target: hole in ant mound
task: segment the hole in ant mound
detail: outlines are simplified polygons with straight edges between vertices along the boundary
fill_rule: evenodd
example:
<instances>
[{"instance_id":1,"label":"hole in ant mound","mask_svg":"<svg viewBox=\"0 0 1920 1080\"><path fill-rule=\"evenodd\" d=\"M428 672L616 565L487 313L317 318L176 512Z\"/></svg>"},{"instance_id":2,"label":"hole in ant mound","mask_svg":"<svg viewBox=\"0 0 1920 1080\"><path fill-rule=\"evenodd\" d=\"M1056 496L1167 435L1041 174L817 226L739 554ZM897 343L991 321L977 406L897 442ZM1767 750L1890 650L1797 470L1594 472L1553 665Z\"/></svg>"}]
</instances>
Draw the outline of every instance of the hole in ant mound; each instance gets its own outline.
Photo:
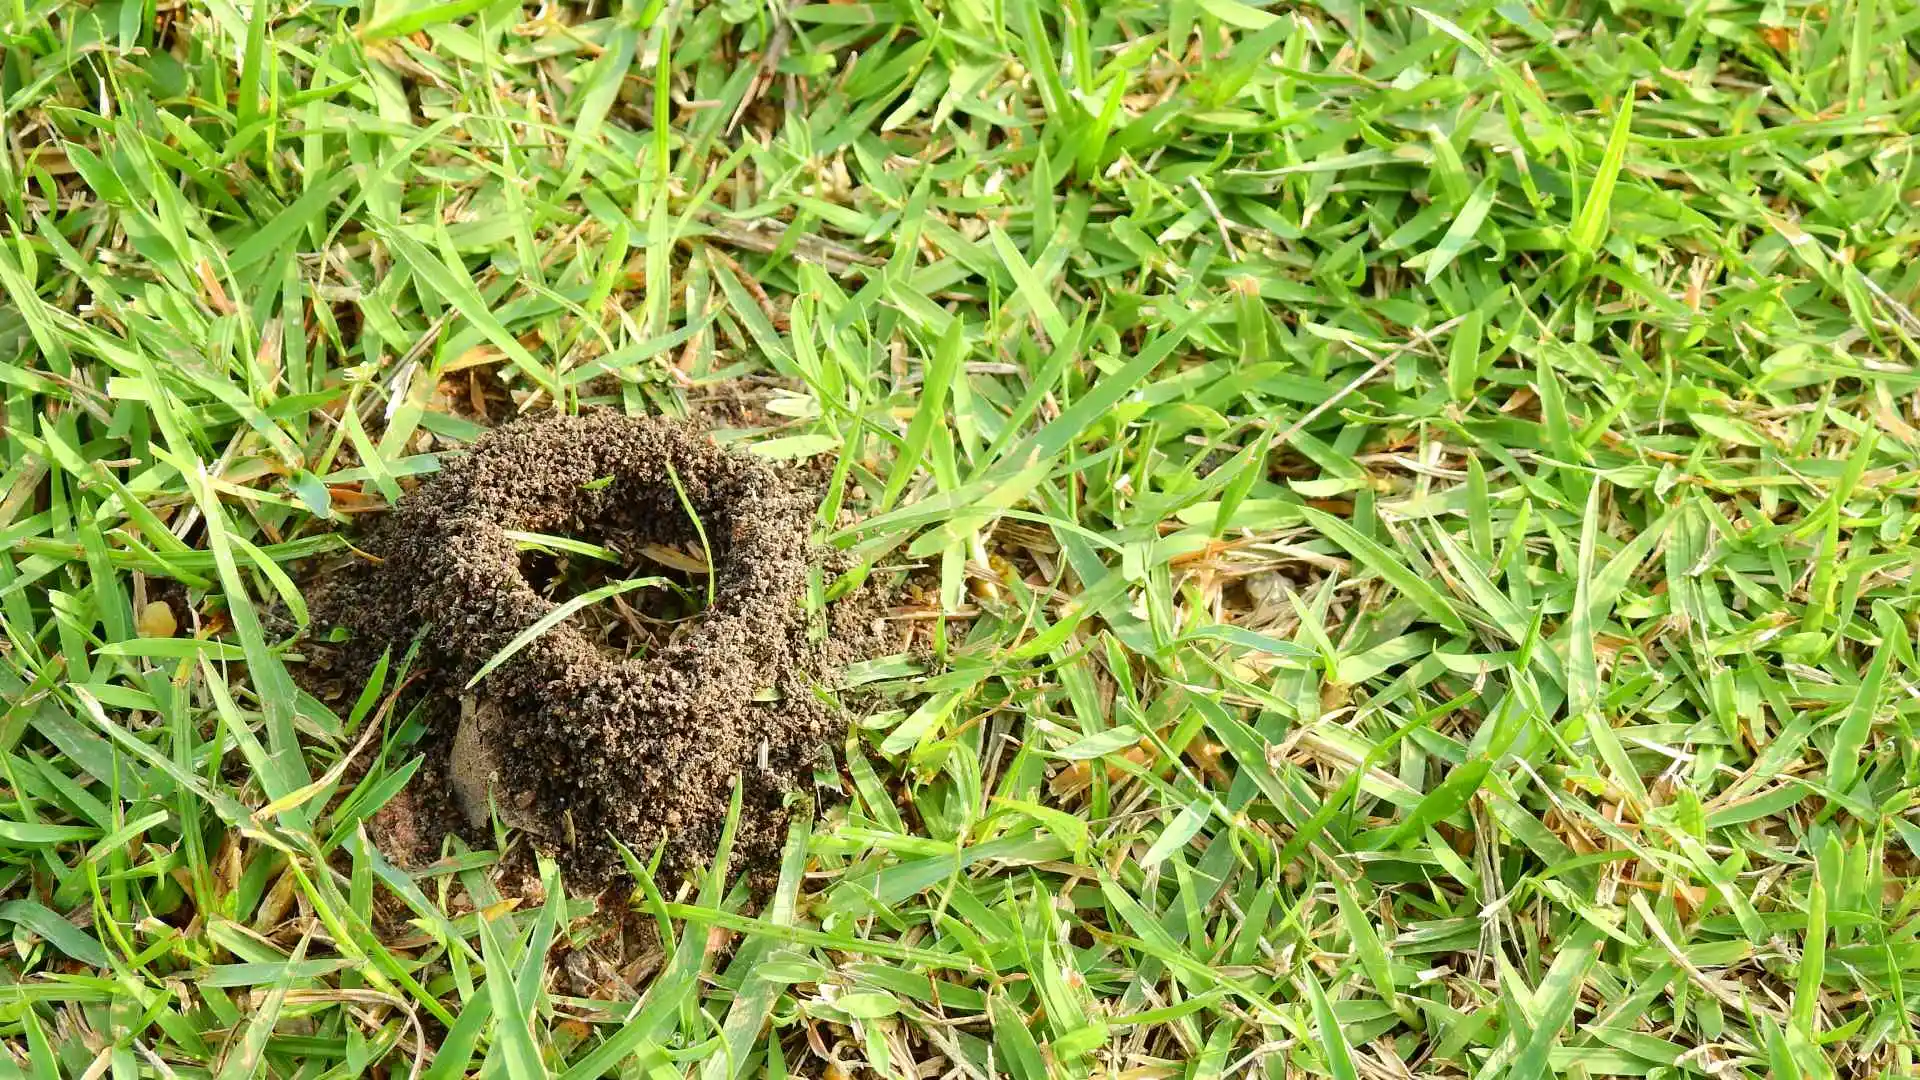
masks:
<instances>
[{"instance_id":1,"label":"hole in ant mound","mask_svg":"<svg viewBox=\"0 0 1920 1080\"><path fill-rule=\"evenodd\" d=\"M697 544L634 543L621 550L590 540L583 543L599 549L599 555L523 543L518 559L521 577L539 595L556 606L608 587L631 583L629 587L601 596L572 613L568 619L609 658L617 660L650 656L682 636L695 632L707 600L707 566Z\"/></svg>"}]
</instances>

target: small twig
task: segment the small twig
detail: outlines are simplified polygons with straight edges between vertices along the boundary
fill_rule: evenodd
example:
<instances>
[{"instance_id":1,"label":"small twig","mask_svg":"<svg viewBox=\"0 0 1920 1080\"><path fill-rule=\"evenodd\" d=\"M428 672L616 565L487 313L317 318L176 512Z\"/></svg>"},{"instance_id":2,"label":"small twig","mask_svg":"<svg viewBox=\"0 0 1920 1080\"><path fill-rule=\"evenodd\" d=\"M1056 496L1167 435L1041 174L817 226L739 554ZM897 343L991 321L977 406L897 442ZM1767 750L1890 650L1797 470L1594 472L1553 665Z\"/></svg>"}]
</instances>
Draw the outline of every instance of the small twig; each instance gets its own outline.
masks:
<instances>
[{"instance_id":1,"label":"small twig","mask_svg":"<svg viewBox=\"0 0 1920 1080\"><path fill-rule=\"evenodd\" d=\"M1230 237L1228 224L1210 194L1199 182L1197 177L1189 176L1188 180L1209 211L1218 229L1229 257L1237 262L1240 257Z\"/></svg>"},{"instance_id":2,"label":"small twig","mask_svg":"<svg viewBox=\"0 0 1920 1080\"><path fill-rule=\"evenodd\" d=\"M772 83L778 63L784 56L791 38L791 27L784 11L775 15L775 28L760 61L759 70L743 95L726 128L726 134L729 138L735 133L746 111L765 91Z\"/></svg>"},{"instance_id":3,"label":"small twig","mask_svg":"<svg viewBox=\"0 0 1920 1080\"><path fill-rule=\"evenodd\" d=\"M1383 356L1369 369L1348 383L1333 395L1302 416L1275 438L1274 443L1279 444L1285 443L1311 423L1360 387L1381 373L1396 359L1416 343L1431 343L1431 335L1448 330L1465 319L1464 315L1449 320L1427 331L1413 330L1414 340L1400 344Z\"/></svg>"}]
</instances>

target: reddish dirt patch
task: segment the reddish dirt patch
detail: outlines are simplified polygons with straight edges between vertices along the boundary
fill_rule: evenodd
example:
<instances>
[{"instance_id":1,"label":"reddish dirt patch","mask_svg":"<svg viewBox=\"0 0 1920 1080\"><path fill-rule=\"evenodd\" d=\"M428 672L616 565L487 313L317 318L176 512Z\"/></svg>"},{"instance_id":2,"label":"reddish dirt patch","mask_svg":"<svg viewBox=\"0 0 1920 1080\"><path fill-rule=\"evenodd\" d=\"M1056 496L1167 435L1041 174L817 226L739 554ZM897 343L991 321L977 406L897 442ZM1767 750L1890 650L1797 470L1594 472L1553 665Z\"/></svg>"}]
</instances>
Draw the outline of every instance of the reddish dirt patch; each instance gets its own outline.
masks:
<instances>
[{"instance_id":1,"label":"reddish dirt patch","mask_svg":"<svg viewBox=\"0 0 1920 1080\"><path fill-rule=\"evenodd\" d=\"M389 835L429 831L421 820L459 810L461 794L486 802L561 858L573 881L598 885L622 873L615 839L644 859L664 847L666 873L676 877L712 859L737 779L745 788L737 851L749 866L773 858L786 834L785 795L804 787L825 742L843 722L813 690L828 661L823 644L811 643L801 601L812 559L807 533L815 501L752 456L719 448L692 428L672 421L598 413L515 422L489 432L403 502L359 542L379 563L359 562L330 574L313 593L315 639L344 627L347 641L313 648L320 676L349 686L389 647L397 661L417 637L422 645L415 668L434 748L408 795L408 828L382 830ZM565 536L609 547L631 563L604 571L608 579L657 574L684 578L682 598L659 610L602 602L552 627L466 692L465 683L515 636L556 608L538 579L557 574L552 556L529 556L509 531ZM677 475L712 544L713 599L702 611L686 610L706 588L697 532L672 484ZM639 566L643 551L662 552L666 565ZM621 598L676 596L672 590L640 590ZM779 700L754 701L771 689Z\"/></svg>"}]
</instances>

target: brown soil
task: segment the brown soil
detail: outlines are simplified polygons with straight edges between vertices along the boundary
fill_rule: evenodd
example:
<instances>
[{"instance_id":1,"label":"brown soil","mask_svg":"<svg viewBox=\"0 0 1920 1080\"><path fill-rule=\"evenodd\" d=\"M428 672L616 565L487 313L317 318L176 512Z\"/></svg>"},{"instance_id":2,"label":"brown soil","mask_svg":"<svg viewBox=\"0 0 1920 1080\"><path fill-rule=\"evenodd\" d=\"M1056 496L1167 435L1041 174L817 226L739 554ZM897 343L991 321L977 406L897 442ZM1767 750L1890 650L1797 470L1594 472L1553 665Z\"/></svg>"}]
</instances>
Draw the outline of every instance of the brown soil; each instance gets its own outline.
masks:
<instances>
[{"instance_id":1,"label":"brown soil","mask_svg":"<svg viewBox=\"0 0 1920 1080\"><path fill-rule=\"evenodd\" d=\"M615 838L644 861L664 847L664 870L674 878L708 862L716 851L736 778L745 786L736 852L750 866L775 857L786 831L785 796L803 788L825 742L843 722L813 689L828 660L824 642L812 642L800 602L812 558L807 535L815 501L748 454L720 449L686 424L599 412L510 423L488 432L358 542L379 563L357 562L332 573L314 591L314 674L349 687L389 647L397 660L418 636L422 645L415 669L430 730L429 759L406 798L401 821L375 831L390 838L435 832L449 813L484 822L488 807L559 855L574 882L597 885L623 873ZM631 566L603 569L607 581L642 575L678 577L685 590L642 589L580 611L538 637L467 692L462 688L502 647L557 606L536 587L544 576L577 578L578 557L529 556L506 534L510 530L568 536L620 551ZM693 611L706 588L697 533L673 487L676 473L713 546L714 586L711 606ZM344 644L322 644L334 626L349 632ZM643 566L639 553L651 551L660 562ZM770 688L779 700L752 700Z\"/></svg>"}]
</instances>

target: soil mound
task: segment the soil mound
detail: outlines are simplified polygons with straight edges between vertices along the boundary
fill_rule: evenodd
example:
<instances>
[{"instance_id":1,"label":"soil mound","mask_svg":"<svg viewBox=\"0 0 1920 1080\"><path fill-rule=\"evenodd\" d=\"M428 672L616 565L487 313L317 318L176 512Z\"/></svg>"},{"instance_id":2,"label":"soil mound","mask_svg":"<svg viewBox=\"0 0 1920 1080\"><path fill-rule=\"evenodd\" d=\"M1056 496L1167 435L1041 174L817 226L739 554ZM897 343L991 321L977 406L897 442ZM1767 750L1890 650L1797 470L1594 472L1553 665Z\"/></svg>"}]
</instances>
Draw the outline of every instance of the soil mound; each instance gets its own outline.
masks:
<instances>
[{"instance_id":1,"label":"soil mound","mask_svg":"<svg viewBox=\"0 0 1920 1080\"><path fill-rule=\"evenodd\" d=\"M415 780L447 792L472 825L490 806L558 853L574 880L597 885L622 872L614 837L644 859L664 844L666 870L675 877L712 859L738 776L745 803L736 849L750 864L775 855L785 833L784 795L804 782L838 718L812 689L824 659L809 637L801 603L810 564L808 528L814 502L752 456L719 448L692 427L669 420L597 413L516 422L490 431L399 505L361 544L380 561L345 567L317 588L314 627L344 627L350 635L329 660L335 674L353 675L389 647L397 659L419 638L416 686L427 691L426 714L442 756ZM464 685L515 637L555 610L562 584L579 584L582 563L610 582L641 574L679 580L680 588L644 588L592 605L546 630L467 691ZM531 550L515 532L570 537L620 552L624 568L566 553ZM713 573L710 604L702 548L702 530ZM414 805L448 803L434 791ZM642 567L639 553L651 551L657 564Z\"/></svg>"}]
</instances>

